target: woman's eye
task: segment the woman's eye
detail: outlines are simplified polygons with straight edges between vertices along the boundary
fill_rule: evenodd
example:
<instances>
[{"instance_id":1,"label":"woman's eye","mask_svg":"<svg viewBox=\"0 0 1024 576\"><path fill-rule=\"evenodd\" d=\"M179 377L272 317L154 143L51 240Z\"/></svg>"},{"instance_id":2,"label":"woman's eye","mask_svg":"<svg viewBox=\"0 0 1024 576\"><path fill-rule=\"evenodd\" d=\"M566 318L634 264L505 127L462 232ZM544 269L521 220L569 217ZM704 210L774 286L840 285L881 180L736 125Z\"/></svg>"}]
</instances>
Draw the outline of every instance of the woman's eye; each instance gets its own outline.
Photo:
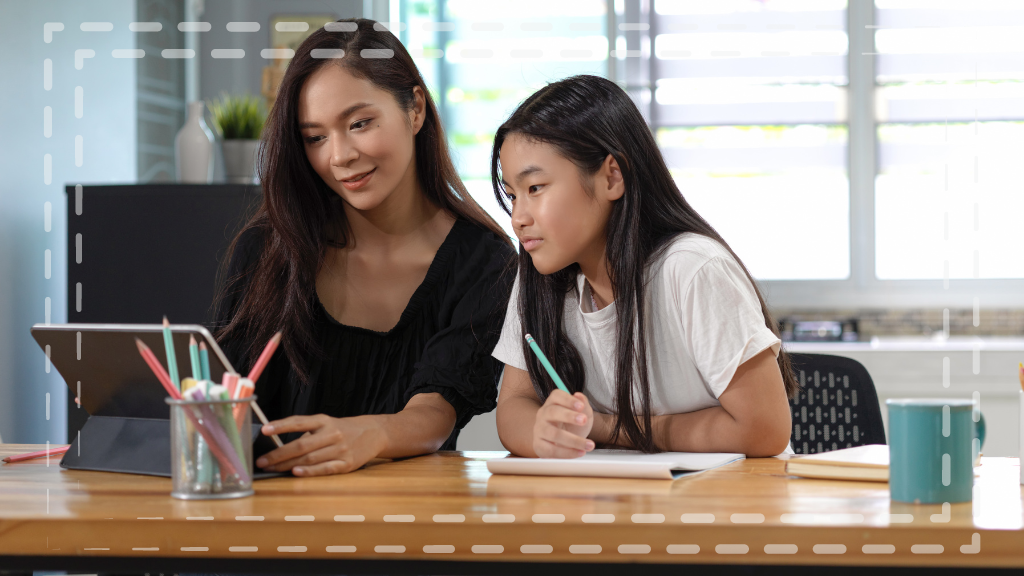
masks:
<instances>
[{"instance_id":1,"label":"woman's eye","mask_svg":"<svg viewBox=\"0 0 1024 576\"><path fill-rule=\"evenodd\" d=\"M516 197L515 196L514 194L506 193L506 195L508 199L510 202L514 202Z\"/></svg>"},{"instance_id":2,"label":"woman's eye","mask_svg":"<svg viewBox=\"0 0 1024 576\"><path fill-rule=\"evenodd\" d=\"M323 137L324 136L310 136L304 138L304 142L307 144L314 144L320 141Z\"/></svg>"},{"instance_id":3,"label":"woman's eye","mask_svg":"<svg viewBox=\"0 0 1024 576\"><path fill-rule=\"evenodd\" d=\"M528 188L529 193L530 192L534 192L538 191L541 186L542 185L533 185Z\"/></svg>"},{"instance_id":4,"label":"woman's eye","mask_svg":"<svg viewBox=\"0 0 1024 576\"><path fill-rule=\"evenodd\" d=\"M358 130L366 126L372 119L365 119L356 122L352 124L351 129L354 130Z\"/></svg>"}]
</instances>

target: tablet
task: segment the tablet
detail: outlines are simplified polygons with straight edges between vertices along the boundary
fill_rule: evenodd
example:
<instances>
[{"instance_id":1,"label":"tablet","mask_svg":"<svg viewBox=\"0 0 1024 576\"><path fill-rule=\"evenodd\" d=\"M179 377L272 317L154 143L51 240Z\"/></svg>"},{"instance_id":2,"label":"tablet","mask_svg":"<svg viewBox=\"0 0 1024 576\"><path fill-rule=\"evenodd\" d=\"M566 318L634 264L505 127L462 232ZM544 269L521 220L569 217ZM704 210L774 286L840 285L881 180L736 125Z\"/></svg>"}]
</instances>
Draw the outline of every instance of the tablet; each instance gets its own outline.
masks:
<instances>
[{"instance_id":1,"label":"tablet","mask_svg":"<svg viewBox=\"0 0 1024 576\"><path fill-rule=\"evenodd\" d=\"M56 369L65 380L73 397L77 395L90 416L61 460L62 468L152 475L170 477L170 452L169 408L165 401L167 394L138 351L134 338L144 341L163 365L167 366L162 324L35 324L31 330L32 335L46 355L46 370ZM190 335L208 346L211 380L220 382L225 371L235 371L209 332L201 325L170 325L179 375L183 378L193 375L188 347ZM252 424L253 457L257 458L275 448L271 438L261 435L259 422ZM253 475L256 480L289 474L257 471Z\"/></svg>"},{"instance_id":2,"label":"tablet","mask_svg":"<svg viewBox=\"0 0 1024 576\"><path fill-rule=\"evenodd\" d=\"M162 324L35 324L31 329L31 334L46 355L46 370L56 369L64 379L72 397L78 396L83 408L93 416L169 419L169 408L164 400L167 394L137 349L135 338L142 340L153 352L162 365L167 366ZM209 331L201 325L175 325L170 326L175 347L178 372L182 378L192 375L188 345L190 335L208 346L211 380L220 382L225 371L235 371Z\"/></svg>"}]
</instances>

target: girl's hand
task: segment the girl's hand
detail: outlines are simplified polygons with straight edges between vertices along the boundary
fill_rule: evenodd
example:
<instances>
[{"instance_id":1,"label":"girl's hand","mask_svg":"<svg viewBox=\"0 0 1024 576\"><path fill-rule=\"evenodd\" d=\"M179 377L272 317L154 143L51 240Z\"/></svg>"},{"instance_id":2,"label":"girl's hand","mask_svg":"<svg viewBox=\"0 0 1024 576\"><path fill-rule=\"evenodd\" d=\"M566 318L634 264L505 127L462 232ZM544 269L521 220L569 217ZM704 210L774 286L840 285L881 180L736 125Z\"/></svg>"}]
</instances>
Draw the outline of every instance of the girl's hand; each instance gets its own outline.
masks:
<instances>
[{"instance_id":1,"label":"girl's hand","mask_svg":"<svg viewBox=\"0 0 1024 576\"><path fill-rule=\"evenodd\" d=\"M594 449L595 443L588 438L594 422L594 413L585 395L580 392L570 395L560 390L554 390L537 412L533 432L533 447L538 457L557 458L577 458Z\"/></svg>"},{"instance_id":2,"label":"girl's hand","mask_svg":"<svg viewBox=\"0 0 1024 576\"><path fill-rule=\"evenodd\" d=\"M303 436L262 456L257 460L256 465L268 471L278 472L291 470L296 476L313 476L346 473L357 469L380 453L386 444L386 434L379 424L379 419L369 416L335 418L322 414L310 416L294 416L271 422L261 428L264 435L305 432Z\"/></svg>"}]
</instances>

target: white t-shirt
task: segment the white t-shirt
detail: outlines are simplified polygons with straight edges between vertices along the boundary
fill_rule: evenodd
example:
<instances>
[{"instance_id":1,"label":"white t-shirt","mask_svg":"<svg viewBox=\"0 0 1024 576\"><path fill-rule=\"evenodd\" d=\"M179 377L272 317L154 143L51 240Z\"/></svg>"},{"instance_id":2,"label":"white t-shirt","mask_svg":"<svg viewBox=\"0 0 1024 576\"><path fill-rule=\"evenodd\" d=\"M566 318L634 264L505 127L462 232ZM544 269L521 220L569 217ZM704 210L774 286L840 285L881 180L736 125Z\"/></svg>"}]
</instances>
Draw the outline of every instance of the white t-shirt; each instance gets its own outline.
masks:
<instances>
[{"instance_id":1,"label":"white t-shirt","mask_svg":"<svg viewBox=\"0 0 1024 576\"><path fill-rule=\"evenodd\" d=\"M768 348L777 356L782 342L765 324L761 306L751 283L736 260L719 242L702 235L685 232L672 241L648 267L650 281L647 285L648 361L652 415L685 413L720 405L718 399L741 364ZM574 292L567 293L564 310L564 327L568 337L580 354L586 374L585 393L596 412L614 414L616 350L616 312L614 303L600 310L593 310L589 285L580 273L577 280L580 298ZM508 365L527 371L523 355L521 327L517 304L519 283L516 278L501 335L492 356Z\"/></svg>"}]
</instances>

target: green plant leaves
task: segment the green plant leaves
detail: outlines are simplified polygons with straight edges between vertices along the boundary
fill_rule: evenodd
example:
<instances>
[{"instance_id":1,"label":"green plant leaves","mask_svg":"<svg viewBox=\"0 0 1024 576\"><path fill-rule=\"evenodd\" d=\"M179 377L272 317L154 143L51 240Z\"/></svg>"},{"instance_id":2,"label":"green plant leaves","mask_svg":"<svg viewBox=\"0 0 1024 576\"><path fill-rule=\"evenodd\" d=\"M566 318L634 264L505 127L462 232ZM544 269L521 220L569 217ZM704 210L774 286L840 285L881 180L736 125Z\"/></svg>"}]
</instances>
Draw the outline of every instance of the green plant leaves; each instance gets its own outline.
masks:
<instances>
[{"instance_id":1,"label":"green plant leaves","mask_svg":"<svg viewBox=\"0 0 1024 576\"><path fill-rule=\"evenodd\" d=\"M220 98L208 103L214 122L214 129L225 139L259 139L267 116L261 99L251 95L232 96L223 92Z\"/></svg>"}]
</instances>

